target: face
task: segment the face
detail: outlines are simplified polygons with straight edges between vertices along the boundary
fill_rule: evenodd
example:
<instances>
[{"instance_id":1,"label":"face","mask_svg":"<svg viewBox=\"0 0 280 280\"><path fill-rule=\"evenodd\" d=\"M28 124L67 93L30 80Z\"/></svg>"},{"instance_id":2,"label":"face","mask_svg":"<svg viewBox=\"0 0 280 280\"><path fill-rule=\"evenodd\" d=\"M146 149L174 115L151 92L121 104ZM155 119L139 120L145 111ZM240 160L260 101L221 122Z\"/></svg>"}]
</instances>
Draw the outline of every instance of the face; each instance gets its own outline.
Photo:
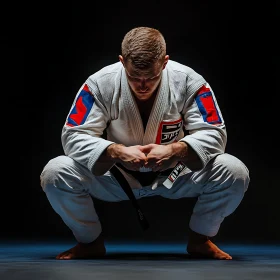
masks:
<instances>
[{"instance_id":1,"label":"face","mask_svg":"<svg viewBox=\"0 0 280 280\"><path fill-rule=\"evenodd\" d=\"M162 72L168 62L169 56L165 56L164 62L154 64L150 69L144 71L136 70L133 66L129 61L125 62L124 61L122 56L118 56L123 65L125 69L128 82L129 86L133 93L136 98L141 101L145 101L149 99L152 95L156 93L156 90L161 80Z\"/></svg>"}]
</instances>

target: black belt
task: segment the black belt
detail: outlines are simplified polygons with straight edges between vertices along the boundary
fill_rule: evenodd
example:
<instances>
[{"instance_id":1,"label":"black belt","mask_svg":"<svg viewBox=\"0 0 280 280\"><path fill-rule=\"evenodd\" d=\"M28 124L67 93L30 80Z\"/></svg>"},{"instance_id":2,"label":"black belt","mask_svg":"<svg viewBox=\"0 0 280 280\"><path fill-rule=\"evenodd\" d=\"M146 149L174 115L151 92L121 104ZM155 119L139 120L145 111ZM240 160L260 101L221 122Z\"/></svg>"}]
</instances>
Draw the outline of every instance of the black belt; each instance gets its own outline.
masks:
<instances>
[{"instance_id":1,"label":"black belt","mask_svg":"<svg viewBox=\"0 0 280 280\"><path fill-rule=\"evenodd\" d=\"M149 228L149 224L143 213L131 188L129 184L121 172L122 171L119 171L117 167L114 165L110 170L110 171L114 176L117 180L129 198L132 203L132 204L136 210L137 216L141 226L143 230L147 230Z\"/></svg>"}]
</instances>

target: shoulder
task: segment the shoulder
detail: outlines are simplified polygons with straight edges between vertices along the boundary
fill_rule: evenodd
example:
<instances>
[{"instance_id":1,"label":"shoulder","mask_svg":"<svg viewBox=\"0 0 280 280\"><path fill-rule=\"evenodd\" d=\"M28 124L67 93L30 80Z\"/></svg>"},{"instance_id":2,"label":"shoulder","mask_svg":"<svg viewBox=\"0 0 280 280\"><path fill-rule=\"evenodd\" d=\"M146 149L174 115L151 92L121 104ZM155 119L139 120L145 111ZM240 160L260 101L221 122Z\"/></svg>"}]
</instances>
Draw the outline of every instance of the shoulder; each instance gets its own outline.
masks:
<instances>
[{"instance_id":1,"label":"shoulder","mask_svg":"<svg viewBox=\"0 0 280 280\"><path fill-rule=\"evenodd\" d=\"M166 67L167 67L167 70L172 74L179 75L186 78L189 77L197 78L201 78L203 77L192 68L188 66L178 62L171 60L169 60Z\"/></svg>"},{"instance_id":2,"label":"shoulder","mask_svg":"<svg viewBox=\"0 0 280 280\"><path fill-rule=\"evenodd\" d=\"M195 70L188 66L173 60L169 60L166 66L170 88L171 86L172 90L173 88L175 93L181 93L185 95L186 92L188 96L192 96L202 85L206 84L206 82L204 78L198 73Z\"/></svg>"},{"instance_id":3,"label":"shoulder","mask_svg":"<svg viewBox=\"0 0 280 280\"><path fill-rule=\"evenodd\" d=\"M86 81L86 83L90 89L90 91L94 94L100 99L102 99L109 102L111 100L114 93L120 82L121 72L123 67L121 62L116 62L116 63L108 65L102 68L98 71L91 75L90 75Z\"/></svg>"},{"instance_id":4,"label":"shoulder","mask_svg":"<svg viewBox=\"0 0 280 280\"><path fill-rule=\"evenodd\" d=\"M195 70L188 66L172 60L169 60L166 67L168 74L169 82L171 86L172 84L174 88L180 89L187 93L191 95L196 91L204 84L206 84L206 82L204 78L198 73Z\"/></svg>"},{"instance_id":5,"label":"shoulder","mask_svg":"<svg viewBox=\"0 0 280 280\"><path fill-rule=\"evenodd\" d=\"M121 62L118 62L105 66L98 71L89 76L88 79L91 81L99 83L103 81L105 81L107 82L115 78L121 70L122 69L122 65Z\"/></svg>"}]
</instances>

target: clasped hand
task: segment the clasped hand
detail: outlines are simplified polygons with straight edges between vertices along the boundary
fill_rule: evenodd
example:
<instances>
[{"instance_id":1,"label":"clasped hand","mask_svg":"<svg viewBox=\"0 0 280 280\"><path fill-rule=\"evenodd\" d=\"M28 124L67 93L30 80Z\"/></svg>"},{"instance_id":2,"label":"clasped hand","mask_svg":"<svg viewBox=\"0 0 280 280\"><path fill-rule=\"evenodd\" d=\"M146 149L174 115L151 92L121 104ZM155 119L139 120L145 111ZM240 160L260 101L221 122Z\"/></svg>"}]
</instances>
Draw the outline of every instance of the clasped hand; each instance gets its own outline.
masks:
<instances>
[{"instance_id":1,"label":"clasped hand","mask_svg":"<svg viewBox=\"0 0 280 280\"><path fill-rule=\"evenodd\" d=\"M118 158L120 163L126 168L130 170L137 171L142 167L151 168L153 172L165 170L170 166L173 161L173 152L172 145L167 145L149 144L144 146L138 145L128 147L124 146L120 147Z\"/></svg>"}]
</instances>

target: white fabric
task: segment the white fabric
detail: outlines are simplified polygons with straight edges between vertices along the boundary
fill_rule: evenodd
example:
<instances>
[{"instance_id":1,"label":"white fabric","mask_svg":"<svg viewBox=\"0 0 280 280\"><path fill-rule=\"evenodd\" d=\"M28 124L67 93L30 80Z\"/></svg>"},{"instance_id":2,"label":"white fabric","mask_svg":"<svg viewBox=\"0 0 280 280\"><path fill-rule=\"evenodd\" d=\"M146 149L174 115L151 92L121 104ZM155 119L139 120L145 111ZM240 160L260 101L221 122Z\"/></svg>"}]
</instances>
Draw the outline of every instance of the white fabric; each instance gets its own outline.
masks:
<instances>
[{"instance_id":1,"label":"white fabric","mask_svg":"<svg viewBox=\"0 0 280 280\"><path fill-rule=\"evenodd\" d=\"M133 188L133 192L137 199L144 197L157 195L171 199L177 199L185 197L199 197L193 211L189 224L191 229L201 234L212 236L216 235L223 219L234 211L241 201L248 186L249 182L249 175L246 166L238 159L226 153L218 156L201 171L189 173L178 178L171 189L167 189L161 184L167 177L160 178L158 187L154 190L149 186L139 189ZM111 175L109 171L102 176L95 176L85 167L70 158L66 156L60 156L49 161L45 167L41 175L41 184L53 208L62 218L65 223L72 231L78 241L87 243L95 240L102 230L99 219L95 211L93 203L90 195L104 201L116 201L127 200L128 198L116 180Z\"/></svg>"},{"instance_id":2,"label":"white fabric","mask_svg":"<svg viewBox=\"0 0 280 280\"><path fill-rule=\"evenodd\" d=\"M80 92L83 86L87 85L94 99L94 103L85 122L74 127L67 125L67 118L62 131L62 143L65 154L76 160L91 171L97 164L97 160L105 149L112 143L120 143L127 146L136 145L144 145L152 143L157 143L157 139L161 125L170 122L182 121L182 126L177 136L170 143L176 141L185 141L197 152L204 166L215 156L224 152L227 139L225 124L213 91L203 77L190 68L174 61L169 60L166 67L163 71L161 84L150 116L145 131L142 123L140 114L127 82L125 70L120 62L105 67L88 78L77 93L68 116L75 105ZM203 85L207 85L211 90L215 106L221 116L221 123L214 125L204 121L195 99L195 94ZM99 169L102 169L102 175L112 167L112 164L99 165ZM101 137L105 128L107 133L106 140ZM184 136L183 127L188 131L189 135Z\"/></svg>"},{"instance_id":3,"label":"white fabric","mask_svg":"<svg viewBox=\"0 0 280 280\"><path fill-rule=\"evenodd\" d=\"M118 201L129 199L109 171L113 164L101 164L97 161L104 150L113 143L120 143L127 146L136 145L143 145L152 143L167 144L177 141L184 141L193 148L202 161L203 169L196 172L191 171L181 176L176 180L171 189L164 187L161 183L168 177L160 177L150 186L143 187L130 174L124 173L132 188L136 198L158 195L172 199L176 199L184 197L198 197L190 222L190 228L199 233L213 237L217 232L221 223L226 216L233 212L242 199L249 183L249 176L247 168L239 159L225 153L227 137L225 124L213 91L205 79L191 68L174 61L169 60L166 67L162 73L162 79L145 131L143 126L138 108L129 88L123 66L120 62L107 66L90 76L80 88L74 100L62 130L62 144L65 154L50 160L43 169L41 176L41 184L52 206L71 230L78 241L83 242L91 242L99 235L102 229L90 195L105 201ZM210 91L211 105L220 118L216 123L206 120L199 104L200 100L196 99L197 92L205 85ZM164 128L174 127L174 131L168 134ZM101 176L94 176L94 169L99 169ZM184 136L183 127L187 130L188 134ZM144 177L146 170L141 168ZM106 138L102 136L106 130Z\"/></svg>"}]
</instances>

